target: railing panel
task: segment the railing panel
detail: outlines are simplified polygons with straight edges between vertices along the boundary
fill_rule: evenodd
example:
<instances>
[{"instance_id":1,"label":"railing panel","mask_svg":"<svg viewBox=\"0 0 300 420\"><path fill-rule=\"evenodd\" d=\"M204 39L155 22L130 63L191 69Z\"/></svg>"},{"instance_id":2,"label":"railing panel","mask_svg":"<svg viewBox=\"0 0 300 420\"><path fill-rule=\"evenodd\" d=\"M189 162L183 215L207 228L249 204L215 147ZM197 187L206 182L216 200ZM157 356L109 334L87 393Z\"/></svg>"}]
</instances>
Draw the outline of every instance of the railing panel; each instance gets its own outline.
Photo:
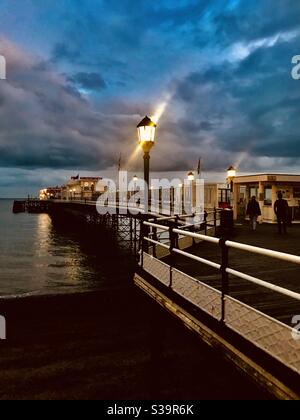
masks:
<instances>
[{"instance_id":1,"label":"railing panel","mask_svg":"<svg viewBox=\"0 0 300 420\"><path fill-rule=\"evenodd\" d=\"M298 373L300 373L300 340L295 340L292 335L292 328L230 297L226 297L225 304L225 314L226 312L225 322L227 326L278 360Z\"/></svg>"},{"instance_id":2,"label":"railing panel","mask_svg":"<svg viewBox=\"0 0 300 420\"><path fill-rule=\"evenodd\" d=\"M143 267L145 271L146 271L162 283L167 286L171 285L170 284L170 267L166 264L146 253L144 253L143 256Z\"/></svg>"},{"instance_id":3,"label":"railing panel","mask_svg":"<svg viewBox=\"0 0 300 420\"><path fill-rule=\"evenodd\" d=\"M173 269L172 282L172 289L181 296L204 311L218 320L222 319L221 318L221 313L222 309L221 300L222 294L218 291L203 283L187 275L176 269Z\"/></svg>"}]
</instances>

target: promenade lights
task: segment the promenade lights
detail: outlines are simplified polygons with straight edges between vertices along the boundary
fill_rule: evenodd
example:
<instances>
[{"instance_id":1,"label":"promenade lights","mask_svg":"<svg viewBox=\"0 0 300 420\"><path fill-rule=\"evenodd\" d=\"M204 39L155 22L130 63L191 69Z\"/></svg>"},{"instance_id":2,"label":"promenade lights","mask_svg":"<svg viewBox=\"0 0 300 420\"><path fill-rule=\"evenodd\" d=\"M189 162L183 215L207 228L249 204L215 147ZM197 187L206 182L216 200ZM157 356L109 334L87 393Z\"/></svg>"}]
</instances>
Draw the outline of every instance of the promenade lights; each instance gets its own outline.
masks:
<instances>
[{"instance_id":1,"label":"promenade lights","mask_svg":"<svg viewBox=\"0 0 300 420\"><path fill-rule=\"evenodd\" d=\"M194 181L195 180L195 176L193 172L189 172L188 175L188 180L190 181Z\"/></svg>"},{"instance_id":2,"label":"promenade lights","mask_svg":"<svg viewBox=\"0 0 300 420\"><path fill-rule=\"evenodd\" d=\"M236 178L237 171L235 167L234 166L230 166L227 171L227 179L228 183L230 186L230 191L233 192L233 183L235 176Z\"/></svg>"},{"instance_id":3,"label":"promenade lights","mask_svg":"<svg viewBox=\"0 0 300 420\"><path fill-rule=\"evenodd\" d=\"M148 213L149 203L149 192L150 170L150 152L155 143L155 137L157 125L147 116L138 124L137 128L138 132L139 144L142 149L144 153L144 170L145 192L145 213Z\"/></svg>"}]
</instances>

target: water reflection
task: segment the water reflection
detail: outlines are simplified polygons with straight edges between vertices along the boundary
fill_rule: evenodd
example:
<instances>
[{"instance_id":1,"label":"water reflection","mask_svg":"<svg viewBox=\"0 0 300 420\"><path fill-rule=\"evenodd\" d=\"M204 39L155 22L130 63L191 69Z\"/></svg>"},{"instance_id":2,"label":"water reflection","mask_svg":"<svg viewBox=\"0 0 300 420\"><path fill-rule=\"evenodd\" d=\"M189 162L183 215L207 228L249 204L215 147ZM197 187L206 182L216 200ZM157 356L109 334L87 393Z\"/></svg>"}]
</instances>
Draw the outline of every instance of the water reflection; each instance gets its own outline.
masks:
<instances>
[{"instance_id":1,"label":"water reflection","mask_svg":"<svg viewBox=\"0 0 300 420\"><path fill-rule=\"evenodd\" d=\"M48 253L49 247L49 234L51 226L51 220L48 214L40 214L40 215L36 215L37 219L36 244L35 242L36 248L36 255L37 257L41 257Z\"/></svg>"},{"instance_id":2,"label":"water reflection","mask_svg":"<svg viewBox=\"0 0 300 420\"><path fill-rule=\"evenodd\" d=\"M129 258L117 245L112 237L106 232L79 226L73 222L68 223L51 219L47 214L35 215L24 214L16 215L11 215L11 206L0 200L0 228L3 232L3 225L6 224L5 237L0 236L0 295L7 295L29 293L59 293L95 290L114 287L131 280L133 272L133 263Z\"/></svg>"}]
</instances>

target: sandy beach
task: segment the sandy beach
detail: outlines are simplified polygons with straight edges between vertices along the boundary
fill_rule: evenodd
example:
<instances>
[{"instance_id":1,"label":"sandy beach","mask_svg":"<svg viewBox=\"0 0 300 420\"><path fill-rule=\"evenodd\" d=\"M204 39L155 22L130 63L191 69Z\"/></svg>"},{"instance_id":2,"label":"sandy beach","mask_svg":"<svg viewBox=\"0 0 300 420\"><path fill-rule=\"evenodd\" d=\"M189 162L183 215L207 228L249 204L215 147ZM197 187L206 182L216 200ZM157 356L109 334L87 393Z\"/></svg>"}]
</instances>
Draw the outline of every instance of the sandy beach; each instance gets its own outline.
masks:
<instances>
[{"instance_id":1,"label":"sandy beach","mask_svg":"<svg viewBox=\"0 0 300 420\"><path fill-rule=\"evenodd\" d=\"M174 320L160 313L159 309L146 297L129 285L123 289L110 290L92 293L2 300L0 304L1 314L6 316L8 333L7 341L0 342L0 399L6 399L152 399L248 399L265 397L260 391L234 370ZM164 329L162 354L160 358L151 357L158 349L153 348L153 343L157 343L159 337L158 324Z\"/></svg>"}]
</instances>

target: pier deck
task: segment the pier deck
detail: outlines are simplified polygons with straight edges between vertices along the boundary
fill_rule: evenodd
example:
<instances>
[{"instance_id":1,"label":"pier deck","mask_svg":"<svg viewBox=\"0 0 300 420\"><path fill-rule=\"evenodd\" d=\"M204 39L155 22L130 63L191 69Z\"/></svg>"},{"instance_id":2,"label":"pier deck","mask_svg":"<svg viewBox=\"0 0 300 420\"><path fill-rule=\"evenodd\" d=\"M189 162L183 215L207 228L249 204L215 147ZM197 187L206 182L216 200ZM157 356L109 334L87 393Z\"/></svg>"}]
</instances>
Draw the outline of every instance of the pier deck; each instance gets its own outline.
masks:
<instances>
[{"instance_id":1,"label":"pier deck","mask_svg":"<svg viewBox=\"0 0 300 420\"><path fill-rule=\"evenodd\" d=\"M263 225L257 232L250 232L248 226L237 226L234 239L219 238L191 232L185 232L181 229L163 226L150 222L144 222L144 226L152 228L146 236L143 235L143 248L140 268L135 277L135 284L167 311L171 313L210 345L219 348L226 358L231 360L236 367L243 371L279 398L300 399L300 341L296 339L295 318L300 315L300 293L299 280L300 268L299 243L300 231L298 226L293 227L288 236L281 236L277 233L276 226ZM157 231L168 231L170 240L168 244L152 239ZM194 247L182 248L180 242L184 238L194 239ZM158 258L160 247L168 251L167 256Z\"/></svg>"},{"instance_id":2,"label":"pier deck","mask_svg":"<svg viewBox=\"0 0 300 420\"><path fill-rule=\"evenodd\" d=\"M293 316L300 315L300 302L235 277L229 276L229 294L233 297L291 326ZM260 256L237 250L230 250L230 267L253 276L257 276L261 279L296 292L300 293L300 266L282 261L278 261L264 256ZM300 225L293 225L286 236L278 234L276 225L260 225L256 232L251 232L247 225L237 226L234 240L238 242L300 256ZM221 291L220 274L215 270L177 255L175 265L180 270ZM220 263L220 251L215 245L202 242L194 247L192 254Z\"/></svg>"}]
</instances>

